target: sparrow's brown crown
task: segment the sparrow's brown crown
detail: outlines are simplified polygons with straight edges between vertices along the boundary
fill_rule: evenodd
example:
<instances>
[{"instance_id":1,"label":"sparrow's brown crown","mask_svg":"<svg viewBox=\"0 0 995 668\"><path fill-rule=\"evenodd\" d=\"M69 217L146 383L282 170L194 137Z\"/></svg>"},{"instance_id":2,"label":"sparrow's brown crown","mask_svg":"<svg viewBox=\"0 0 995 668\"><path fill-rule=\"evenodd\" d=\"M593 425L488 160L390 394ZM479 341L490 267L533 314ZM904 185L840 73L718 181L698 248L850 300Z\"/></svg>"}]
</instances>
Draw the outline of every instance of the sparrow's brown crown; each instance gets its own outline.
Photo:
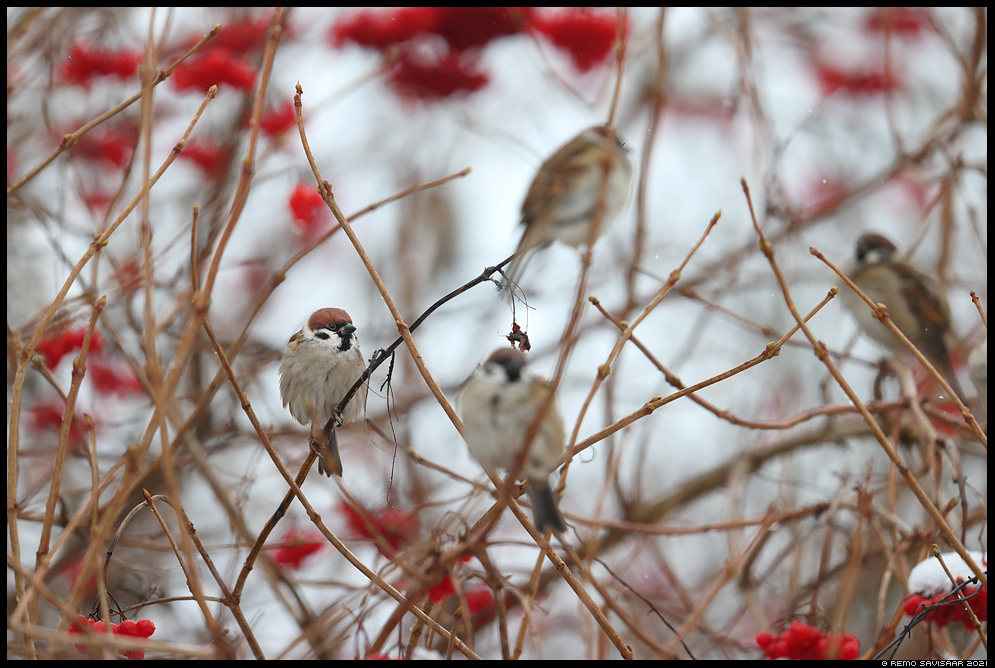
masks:
<instances>
[{"instance_id":1,"label":"sparrow's brown crown","mask_svg":"<svg viewBox=\"0 0 995 668\"><path fill-rule=\"evenodd\" d=\"M878 261L888 259L897 252L896 246L888 239L882 235L875 233L865 233L858 238L856 245L856 258L860 262L870 259L868 256L873 253L877 256L873 259Z\"/></svg>"},{"instance_id":2,"label":"sparrow's brown crown","mask_svg":"<svg viewBox=\"0 0 995 668\"><path fill-rule=\"evenodd\" d=\"M353 322L347 312L339 308L326 308L316 310L310 317L307 324L308 328L313 332L331 325L340 325Z\"/></svg>"},{"instance_id":3,"label":"sparrow's brown crown","mask_svg":"<svg viewBox=\"0 0 995 668\"><path fill-rule=\"evenodd\" d=\"M518 349L509 347L499 349L492 353L485 363L485 367L495 363L503 368L509 380L516 380L520 377L522 368L526 365L527 361L525 354Z\"/></svg>"}]
</instances>

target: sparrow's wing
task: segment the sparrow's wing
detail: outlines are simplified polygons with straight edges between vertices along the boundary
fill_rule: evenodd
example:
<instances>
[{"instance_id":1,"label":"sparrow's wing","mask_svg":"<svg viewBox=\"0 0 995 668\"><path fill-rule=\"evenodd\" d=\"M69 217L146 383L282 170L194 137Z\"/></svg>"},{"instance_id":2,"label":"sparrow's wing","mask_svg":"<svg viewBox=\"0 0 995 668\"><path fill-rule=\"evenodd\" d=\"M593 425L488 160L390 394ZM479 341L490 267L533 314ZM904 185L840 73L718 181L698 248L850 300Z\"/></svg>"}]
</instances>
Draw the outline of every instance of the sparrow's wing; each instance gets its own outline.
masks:
<instances>
[{"instance_id":1,"label":"sparrow's wing","mask_svg":"<svg viewBox=\"0 0 995 668\"><path fill-rule=\"evenodd\" d=\"M902 291L906 302L918 321L931 331L931 336L921 337L930 344L930 349L922 352L935 359L949 361L949 354L944 339L951 326L951 317L948 303L931 278L927 276L913 266L903 262L896 262L893 266L900 278Z\"/></svg>"},{"instance_id":2,"label":"sparrow's wing","mask_svg":"<svg viewBox=\"0 0 995 668\"><path fill-rule=\"evenodd\" d=\"M528 191L522 206L522 223L528 227L537 219L543 219L548 210L564 195L569 184L582 171L589 168L592 161L589 155L592 151L603 150L602 146L576 138L559 149L542 164ZM521 243L519 250L524 250ZM525 251L530 247L524 246Z\"/></svg>"},{"instance_id":3,"label":"sparrow's wing","mask_svg":"<svg viewBox=\"0 0 995 668\"><path fill-rule=\"evenodd\" d=\"M902 290L911 307L924 321L932 324L944 331L949 330L951 318L948 304L939 291L933 280L915 268L905 263L896 263L894 266L902 281Z\"/></svg>"},{"instance_id":4,"label":"sparrow's wing","mask_svg":"<svg viewBox=\"0 0 995 668\"><path fill-rule=\"evenodd\" d=\"M563 420L554 398L539 430L542 435L541 443L549 450L542 454L544 461L559 462L565 446L566 434ZM540 377L533 377L532 393L529 403L541 407L545 402L551 390L551 386L548 380ZM549 469L552 470L559 467L558 462Z\"/></svg>"},{"instance_id":5,"label":"sparrow's wing","mask_svg":"<svg viewBox=\"0 0 995 668\"><path fill-rule=\"evenodd\" d=\"M948 303L939 288L931 278L907 263L897 262L895 268L901 279L901 286L905 299L918 322L923 323L929 331L926 336L920 336L919 346L923 353L929 358L951 385L954 391L962 398L966 396L958 381L954 371L946 338L951 333L951 316Z\"/></svg>"}]
</instances>

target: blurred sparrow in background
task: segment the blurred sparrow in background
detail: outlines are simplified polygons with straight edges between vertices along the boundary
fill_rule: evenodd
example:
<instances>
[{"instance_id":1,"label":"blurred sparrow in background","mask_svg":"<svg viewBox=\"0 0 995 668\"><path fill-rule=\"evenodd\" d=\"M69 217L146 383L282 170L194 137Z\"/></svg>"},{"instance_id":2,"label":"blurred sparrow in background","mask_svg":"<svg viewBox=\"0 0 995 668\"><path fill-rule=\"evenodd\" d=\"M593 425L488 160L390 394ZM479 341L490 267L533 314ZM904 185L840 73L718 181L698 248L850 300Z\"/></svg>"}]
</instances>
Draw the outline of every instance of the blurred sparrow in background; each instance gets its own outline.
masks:
<instances>
[{"instance_id":1,"label":"blurred sparrow in background","mask_svg":"<svg viewBox=\"0 0 995 668\"><path fill-rule=\"evenodd\" d=\"M595 126L585 130L559 149L542 164L528 191L522 206L522 223L525 228L514 259L506 273L507 279L506 288L510 290L520 278L526 263L533 253L557 240L579 249L588 242L591 225L597 221L598 229L595 239L613 223L628 199L633 171L632 164L614 129L607 126Z\"/></svg>"},{"instance_id":2,"label":"blurred sparrow in background","mask_svg":"<svg viewBox=\"0 0 995 668\"><path fill-rule=\"evenodd\" d=\"M310 425L310 444L318 454L318 470L327 476L342 475L342 465L334 427L327 436L323 427L334 415L339 425L356 420L365 408L368 388L368 383L361 386L340 415L335 415L336 408L350 388L362 375L366 367L350 316L344 310L336 308L322 308L313 313L304 327L290 338L280 368L280 389L283 404L302 425Z\"/></svg>"},{"instance_id":3,"label":"blurred sparrow in background","mask_svg":"<svg viewBox=\"0 0 995 668\"><path fill-rule=\"evenodd\" d=\"M969 376L977 391L977 418L979 422L986 422L987 418L987 334L982 342L973 349L968 358L968 370Z\"/></svg>"},{"instance_id":4,"label":"blurred sparrow in background","mask_svg":"<svg viewBox=\"0 0 995 668\"><path fill-rule=\"evenodd\" d=\"M855 261L844 271L851 279L874 303L884 303L890 318L915 347L926 356L961 398L965 396L959 384L951 363L947 340L952 334L950 309L946 297L939 289L934 280L909 262L898 257L895 245L880 234L866 233L857 240ZM843 290L843 302L854 317L863 332L890 350L897 352L907 350L898 338L883 324L875 318L869 306L853 290Z\"/></svg>"},{"instance_id":5,"label":"blurred sparrow in background","mask_svg":"<svg viewBox=\"0 0 995 668\"><path fill-rule=\"evenodd\" d=\"M528 429L538 410L544 405L551 389L548 381L532 374L527 368L525 354L513 348L502 348L493 353L483 365L479 365L463 386L459 399L467 444L471 454L489 474L495 474L497 469L509 470L515 467ZM522 469L522 474L528 482L527 490L533 506L534 522L541 533L549 526L558 532L565 529L564 520L557 507L548 477L560 465L565 443L564 425L554 399L530 445Z\"/></svg>"}]
</instances>

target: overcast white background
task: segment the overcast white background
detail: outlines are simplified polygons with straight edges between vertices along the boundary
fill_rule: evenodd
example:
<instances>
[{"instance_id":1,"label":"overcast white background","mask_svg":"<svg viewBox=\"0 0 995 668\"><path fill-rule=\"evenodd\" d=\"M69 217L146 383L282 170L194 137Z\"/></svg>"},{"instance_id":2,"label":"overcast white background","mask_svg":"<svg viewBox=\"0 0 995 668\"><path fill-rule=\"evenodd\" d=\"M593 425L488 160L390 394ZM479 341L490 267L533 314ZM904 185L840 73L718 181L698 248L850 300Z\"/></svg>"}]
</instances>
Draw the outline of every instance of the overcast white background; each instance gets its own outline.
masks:
<instances>
[{"instance_id":1,"label":"overcast white background","mask_svg":"<svg viewBox=\"0 0 995 668\"><path fill-rule=\"evenodd\" d=\"M890 95L825 95L811 69L813 53L845 69L881 63L884 41L863 28L868 9L751 10L752 65L745 69L732 9L676 9L666 11L667 103L645 173L647 237L637 284L642 308L664 279L680 263L718 210L719 223L682 276L704 297L749 321L785 332L793 322L756 239L739 179L746 178L767 235L782 233L789 221L766 213L770 204L802 210L840 181L860 185L895 161L896 145L915 147L962 90L962 70L936 32L888 43L902 86ZM356 221L355 229L409 323L441 296L511 254L518 243L520 202L541 160L583 128L606 120L614 76L607 66L582 75L550 45L519 36L489 44L481 58L491 84L466 98L429 103L402 100L375 72L378 55L355 46L331 47L328 28L349 9L289 10L287 32L279 47L267 96L272 104L289 101L300 82L308 137L319 167L346 215L410 186L470 168L470 173L437 189L450 218L435 221L412 201L390 204ZM609 448L623 452L619 479L633 498L651 499L746 450L786 438L785 432L740 429L682 398L580 455L571 467L561 507L569 516L619 518L612 489L603 489ZM292 466L303 456L304 434L279 403L276 354L316 307L337 306L352 314L366 356L398 336L392 318L346 236L338 233L290 272L250 329L253 344L273 354L245 390L264 426L292 434L277 441ZM775 245L799 311L809 311L839 281L807 250L813 245L835 261L849 259L855 239L865 228L883 232L930 270L938 261L940 210L918 206L901 185L882 184ZM295 130L279 148L263 143L251 193L222 265L209 316L220 337L236 337L254 297L244 289L252 271L271 273L300 248L286 201L296 182L313 183ZM96 229L75 188L79 168L62 160L44 172L22 194L44 208L48 225L34 224L18 203L15 225L8 210L7 325L22 329L51 301ZM953 160L978 167L961 171L953 201L952 255L946 273L957 335L970 347L985 335L969 291L987 307L987 130L978 122L908 175L932 197ZM771 339L673 292L635 332L687 385L701 381L758 355ZM456 387L511 329L511 309L493 287L484 284L448 303L414 334L428 368L453 402ZM785 348L778 358L699 393L741 418L775 420L845 398L807 345ZM776 497L799 506L831 497L843 483L886 470L880 447L868 440L813 448L793 460L790 475L777 464L762 470L736 501L745 516L761 514ZM521 282L535 310L517 313L533 344L532 366L551 375L579 275L578 253L556 244L531 262ZM442 410L421 385L402 345L395 370L398 432L420 455L471 478L484 479ZM728 536L708 533L631 543L607 557L633 587L656 578L648 552L663 553L686 588L703 589L727 556ZM197 167L178 160L150 194L159 275L175 276L188 262L190 208L204 199L207 185ZM234 417L233 444L213 460L230 481L258 529L286 490L226 387L216 398ZM656 9L634 7L618 112L619 133L640 166L649 120L643 93L654 76ZM95 116L136 90L134 83L97 82L88 92L31 79L8 98L8 125L37 112L41 93L48 126L61 127ZM344 487L370 508L384 506L393 466L391 502L403 510L407 481L391 447L358 427L343 437ZM628 346L615 364L612 401L596 398L580 430L580 440L671 389L635 348ZM616 330L589 305L558 398L566 423L572 426L597 370L616 341ZM560 582L542 602L550 617L538 621L541 650L527 642L526 657L585 658L591 649L577 631L594 634L575 596ZM635 225L635 189L628 207L595 248L590 292L615 313L622 305ZM855 325L835 299L810 324L832 351L854 353L841 367L860 395L869 398L879 349L864 336L854 342ZM156 89L152 166L164 160L203 98L199 93L175 91L168 82ZM299 631L265 585L248 589L242 603L268 656L279 656ZM149 407L133 400L117 406L84 391L83 410L105 412L100 437L110 463L144 429ZM474 521L491 503L456 480L426 472L435 505L419 513L425 535L450 512ZM228 522L199 478L184 479L185 506L201 535L226 544ZM202 34L229 16L221 10L175 9L158 11L155 34ZM363 584L366 579L328 548L307 561L296 577ZM156 614L157 638L193 642L203 623L192 604ZM730 518L731 499L714 493L665 520L670 525L701 525ZM742 657L758 658L752 620L727 630L724 613L738 610L735 592L726 592L709 611L709 623L741 637ZM194 132L195 137L223 131L243 97L223 87ZM334 510L339 488L313 472L304 490L333 531L346 533ZM929 13L961 49L971 42L973 15L966 9L940 8ZM536 554L525 545L493 548L499 567L522 583ZM130 10L111 42L141 48L149 23L149 10ZM55 146L40 132L36 141L16 145L21 174ZM104 254L124 258L137 249L137 226L125 223ZM852 629L865 645L872 640L873 611L851 613ZM524 531L506 514L493 540L528 541ZM246 551L217 549L222 574L237 572ZM333 587L303 587L317 611L337 596ZM479 655L500 656L493 626L476 638ZM985 461L967 460L972 486L987 490ZM362 622L373 636L393 606L379 606ZM181 575L163 573L159 585L165 596L183 589ZM351 546L368 565L383 565L377 551L359 541ZM367 407L371 419L387 412L383 393L371 391ZM744 71L756 86L758 108L740 93ZM765 600L770 621L790 613L775 596ZM180 283L163 286L162 318L171 307ZM31 524L22 531L22 557L33 559ZM285 523L307 526L301 508L293 506ZM90 473L81 462L70 482L85 486ZM698 637L696 656L718 659ZM778 535L769 552L785 548L786 533ZM55 370L68 388L70 364ZM374 375L374 389L383 381L386 365ZM74 34L90 30L83 14Z\"/></svg>"}]
</instances>

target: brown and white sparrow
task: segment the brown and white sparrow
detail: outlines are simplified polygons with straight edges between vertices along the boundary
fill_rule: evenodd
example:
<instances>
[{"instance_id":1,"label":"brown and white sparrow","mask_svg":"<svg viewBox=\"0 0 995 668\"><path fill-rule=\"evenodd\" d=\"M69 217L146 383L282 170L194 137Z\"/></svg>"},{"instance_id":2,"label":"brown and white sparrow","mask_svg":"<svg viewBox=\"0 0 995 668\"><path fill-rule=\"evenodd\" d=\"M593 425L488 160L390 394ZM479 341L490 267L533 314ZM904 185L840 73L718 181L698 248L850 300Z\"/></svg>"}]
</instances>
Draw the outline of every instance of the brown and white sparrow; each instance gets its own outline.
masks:
<instances>
[{"instance_id":1,"label":"brown and white sparrow","mask_svg":"<svg viewBox=\"0 0 995 668\"><path fill-rule=\"evenodd\" d=\"M290 338L280 366L280 390L283 404L302 425L310 426L310 442L319 454L318 465L319 471L327 476L342 475L342 465L334 427L327 439L324 433L324 426L334 415L338 405L352 386L362 375L366 366L360 350L355 326L347 312L338 308L322 308L312 314L303 328ZM365 408L368 388L368 384L363 384L336 419L339 425L356 420Z\"/></svg>"},{"instance_id":2,"label":"brown and white sparrow","mask_svg":"<svg viewBox=\"0 0 995 668\"><path fill-rule=\"evenodd\" d=\"M521 452L527 430L538 410L544 405L551 390L549 381L535 375L527 368L525 355L514 348L504 348L493 352L483 365L479 365L463 385L459 400L469 452L488 473L495 474L497 469L513 469ZM535 525L542 532L548 527L562 532L565 528L564 520L557 507L548 477L559 465L564 451L565 435L563 422L554 399L530 445L522 469L522 475L528 482L527 491L532 502Z\"/></svg>"},{"instance_id":3,"label":"brown and white sparrow","mask_svg":"<svg viewBox=\"0 0 995 668\"><path fill-rule=\"evenodd\" d=\"M612 127L594 126L583 131L559 149L541 165L528 191L522 206L522 223L525 228L514 258L506 273L509 287L517 283L528 260L535 251L546 247L556 239L577 249L588 242L591 225L597 220L599 236L613 223L628 199L633 173L633 167L625 148ZM600 216L594 215L600 202Z\"/></svg>"},{"instance_id":4,"label":"brown and white sparrow","mask_svg":"<svg viewBox=\"0 0 995 668\"><path fill-rule=\"evenodd\" d=\"M948 301L933 279L910 262L899 257L895 245L881 234L865 233L857 240L854 260L844 272L874 303L883 303L891 320L905 335L932 363L960 397L964 396L952 367L947 340L952 334L951 317ZM880 344L895 352L906 350L898 338L883 324L874 317L870 308L855 291L843 290L843 303L853 315L862 331Z\"/></svg>"},{"instance_id":5,"label":"brown and white sparrow","mask_svg":"<svg viewBox=\"0 0 995 668\"><path fill-rule=\"evenodd\" d=\"M973 349L968 358L968 370L969 376L977 391L977 415L979 422L987 422L987 336Z\"/></svg>"}]
</instances>

